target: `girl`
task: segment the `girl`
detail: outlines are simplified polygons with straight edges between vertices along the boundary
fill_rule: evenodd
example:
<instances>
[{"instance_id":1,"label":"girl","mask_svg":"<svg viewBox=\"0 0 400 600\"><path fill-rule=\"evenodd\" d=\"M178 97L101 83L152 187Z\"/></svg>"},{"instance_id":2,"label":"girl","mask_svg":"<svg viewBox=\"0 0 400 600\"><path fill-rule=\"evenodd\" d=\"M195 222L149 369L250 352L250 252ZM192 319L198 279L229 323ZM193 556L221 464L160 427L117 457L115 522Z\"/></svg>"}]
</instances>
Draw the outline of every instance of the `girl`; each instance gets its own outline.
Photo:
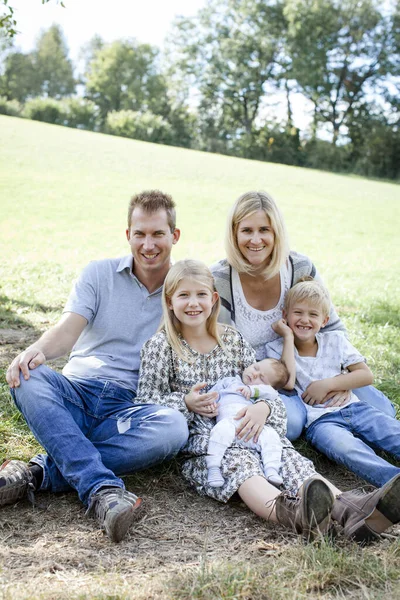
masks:
<instances>
[{"instance_id":1,"label":"girl","mask_svg":"<svg viewBox=\"0 0 400 600\"><path fill-rule=\"evenodd\" d=\"M208 484L206 459L210 433L215 422L213 418L217 413L216 392L207 392L220 378L240 375L255 359L254 351L232 327L217 324L220 301L209 268L196 260L183 260L172 266L165 280L163 291L163 322L158 332L144 344L141 354L140 378L137 401L144 397L147 401L175 408L185 416L189 424L189 439L184 451L190 456L183 464L183 475L199 493L225 502L237 491L242 499L253 512L269 521L276 521L308 536L313 530L325 530L328 525L332 507L348 535L364 541L375 533L367 523L369 515L375 513L376 504L387 496L382 487L378 496L365 495L361 508L357 509L358 495L347 491L334 501L340 491L316 473L311 462L297 453L285 436L285 410L281 400L263 401L244 408L238 413L238 437L255 437L266 421L280 433L283 448L281 474L285 492L281 492L265 479L259 453L234 445L226 450L221 466L224 482L223 487L213 487ZM346 531L346 524L351 524L351 531Z\"/></svg>"}]
</instances>

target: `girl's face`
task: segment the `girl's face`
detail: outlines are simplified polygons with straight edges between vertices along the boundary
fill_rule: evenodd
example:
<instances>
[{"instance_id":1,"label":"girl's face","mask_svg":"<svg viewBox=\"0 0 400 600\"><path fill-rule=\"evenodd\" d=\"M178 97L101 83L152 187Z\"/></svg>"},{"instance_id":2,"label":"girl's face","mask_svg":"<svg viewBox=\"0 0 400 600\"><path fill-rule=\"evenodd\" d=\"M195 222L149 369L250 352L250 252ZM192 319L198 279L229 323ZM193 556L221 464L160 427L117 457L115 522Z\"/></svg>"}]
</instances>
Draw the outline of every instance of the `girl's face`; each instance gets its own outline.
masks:
<instances>
[{"instance_id":1,"label":"girl's face","mask_svg":"<svg viewBox=\"0 0 400 600\"><path fill-rule=\"evenodd\" d=\"M211 314L214 305L218 298L218 294L209 289L207 285L199 281L189 278L184 278L179 284L176 290L168 302L168 307L173 310L176 317L183 327L198 328L206 330L206 326L207 320Z\"/></svg>"},{"instance_id":2,"label":"girl's face","mask_svg":"<svg viewBox=\"0 0 400 600\"><path fill-rule=\"evenodd\" d=\"M274 247L275 235L269 219L263 210L260 210L239 222L237 232L237 242L240 252L251 266L263 268L269 264Z\"/></svg>"}]
</instances>

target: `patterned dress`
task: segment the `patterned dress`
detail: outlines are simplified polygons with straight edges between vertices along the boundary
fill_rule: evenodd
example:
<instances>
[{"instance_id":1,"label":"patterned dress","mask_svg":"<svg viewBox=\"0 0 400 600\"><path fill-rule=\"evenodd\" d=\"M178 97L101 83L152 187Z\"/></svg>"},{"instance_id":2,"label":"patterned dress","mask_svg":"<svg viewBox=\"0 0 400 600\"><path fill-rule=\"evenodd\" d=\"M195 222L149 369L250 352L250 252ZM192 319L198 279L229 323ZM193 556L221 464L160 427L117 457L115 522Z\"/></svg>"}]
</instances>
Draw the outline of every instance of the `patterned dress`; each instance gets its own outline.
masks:
<instances>
[{"instance_id":1,"label":"patterned dress","mask_svg":"<svg viewBox=\"0 0 400 600\"><path fill-rule=\"evenodd\" d=\"M207 484L207 468L205 460L211 430L215 424L215 419L201 416L187 410L184 397L196 383L205 382L207 392L220 378L241 375L244 369L255 361L254 349L242 338L240 333L230 327L226 327L222 336L223 347L217 345L210 353L202 354L194 350L181 338L181 342L185 353L191 358L187 361L182 360L169 345L164 331L160 331L144 344L141 353L141 361L138 394L135 402L147 402L164 405L177 409L186 417L189 427L189 439L182 451L186 457L182 471L183 475L199 494L208 496L225 503L246 480L255 475L264 476L260 456L256 451L233 445L225 452L221 467L225 483L221 488L213 488ZM268 403L271 411L267 421L280 435L283 447L281 473L283 480L283 488L295 495L304 481L315 474L313 464L297 452L285 437L286 427L286 416L283 402L278 399Z\"/></svg>"}]
</instances>

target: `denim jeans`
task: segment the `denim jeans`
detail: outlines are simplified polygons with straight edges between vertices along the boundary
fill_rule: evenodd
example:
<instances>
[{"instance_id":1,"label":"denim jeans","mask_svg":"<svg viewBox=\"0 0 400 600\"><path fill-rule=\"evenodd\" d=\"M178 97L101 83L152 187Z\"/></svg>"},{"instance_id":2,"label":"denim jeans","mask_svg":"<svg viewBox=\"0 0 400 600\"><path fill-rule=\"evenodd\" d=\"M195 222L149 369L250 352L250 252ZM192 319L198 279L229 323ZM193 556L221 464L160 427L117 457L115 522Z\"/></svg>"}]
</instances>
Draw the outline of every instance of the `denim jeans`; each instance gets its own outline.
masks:
<instances>
[{"instance_id":1,"label":"denim jeans","mask_svg":"<svg viewBox=\"0 0 400 600\"><path fill-rule=\"evenodd\" d=\"M89 503L91 495L104 486L124 487L124 483L118 476L145 468L174 456L187 441L188 431L186 420L178 411L162 406L147 404L133 404L134 393L111 382L92 379L69 379L45 366L30 371L30 379L26 381L21 376L20 387L10 390L18 408L24 416L29 427L47 453L35 456L30 462L40 465L45 472L41 489L59 492L74 488L85 505Z\"/></svg>"},{"instance_id":2,"label":"denim jeans","mask_svg":"<svg viewBox=\"0 0 400 600\"><path fill-rule=\"evenodd\" d=\"M305 405L303 401L296 391L279 390L280 396L285 405L287 413L287 432L286 437L292 441L296 440L301 434L305 426L307 418ZM394 417L396 413L395 407L385 395L379 390L373 386L366 386L353 390L354 394L361 400L374 407L385 414Z\"/></svg>"},{"instance_id":3,"label":"denim jeans","mask_svg":"<svg viewBox=\"0 0 400 600\"><path fill-rule=\"evenodd\" d=\"M379 488L394 476L400 472L400 468L396 467L374 453L373 448L384 450L400 460L400 421L365 403L361 400L333 413L328 413L319 418L310 425L306 431L306 439L321 452L334 461L339 463Z\"/></svg>"}]
</instances>

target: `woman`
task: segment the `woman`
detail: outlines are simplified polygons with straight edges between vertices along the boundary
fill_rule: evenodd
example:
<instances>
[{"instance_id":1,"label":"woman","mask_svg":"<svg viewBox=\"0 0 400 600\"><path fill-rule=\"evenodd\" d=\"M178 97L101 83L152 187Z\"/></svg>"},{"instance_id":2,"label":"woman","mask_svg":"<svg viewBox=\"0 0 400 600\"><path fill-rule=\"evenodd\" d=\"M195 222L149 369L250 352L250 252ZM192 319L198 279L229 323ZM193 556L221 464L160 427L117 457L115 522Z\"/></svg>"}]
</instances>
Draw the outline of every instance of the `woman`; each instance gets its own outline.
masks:
<instances>
[{"instance_id":1,"label":"woman","mask_svg":"<svg viewBox=\"0 0 400 600\"><path fill-rule=\"evenodd\" d=\"M289 250L287 234L283 218L273 198L265 192L251 191L240 196L234 205L228 218L225 244L227 259L214 264L211 268L221 300L220 322L235 325L245 338L255 349L257 361L266 357L264 345L278 337L271 325L280 318L286 292L305 275L320 279L315 267L308 257ZM288 422L287 437L292 441L300 436L306 421L306 412L302 399L296 395L289 395L285 392L282 398L286 406ZM387 397L371 385L353 391L360 398L391 416L395 416L395 409ZM323 331L346 330L333 307L331 307L330 318ZM348 391L332 394L330 401L332 406L339 406L348 400Z\"/></svg>"}]
</instances>

